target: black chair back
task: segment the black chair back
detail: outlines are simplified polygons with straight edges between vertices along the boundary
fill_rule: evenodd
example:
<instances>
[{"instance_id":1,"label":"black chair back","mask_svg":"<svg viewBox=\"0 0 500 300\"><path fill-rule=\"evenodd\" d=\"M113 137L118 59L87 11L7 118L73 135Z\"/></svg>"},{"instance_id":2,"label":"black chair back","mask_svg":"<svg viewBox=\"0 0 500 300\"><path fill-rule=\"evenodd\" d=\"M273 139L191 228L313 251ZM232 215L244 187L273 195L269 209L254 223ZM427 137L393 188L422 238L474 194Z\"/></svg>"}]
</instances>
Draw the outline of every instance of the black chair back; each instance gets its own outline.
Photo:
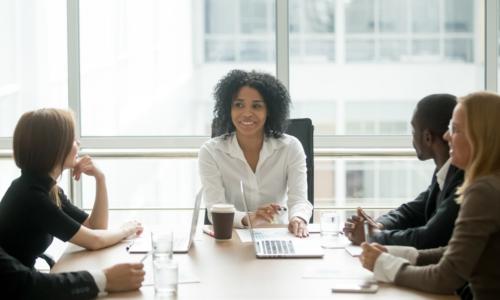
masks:
<instances>
[{"instance_id":1,"label":"black chair back","mask_svg":"<svg viewBox=\"0 0 500 300\"><path fill-rule=\"evenodd\" d=\"M286 132L286 133L295 137L300 141L304 149L306 155L307 177L307 193L308 201L314 206L314 139L314 127L310 118L298 118L296 119L290 119ZM310 221L312 223L312 216Z\"/></svg>"}]
</instances>

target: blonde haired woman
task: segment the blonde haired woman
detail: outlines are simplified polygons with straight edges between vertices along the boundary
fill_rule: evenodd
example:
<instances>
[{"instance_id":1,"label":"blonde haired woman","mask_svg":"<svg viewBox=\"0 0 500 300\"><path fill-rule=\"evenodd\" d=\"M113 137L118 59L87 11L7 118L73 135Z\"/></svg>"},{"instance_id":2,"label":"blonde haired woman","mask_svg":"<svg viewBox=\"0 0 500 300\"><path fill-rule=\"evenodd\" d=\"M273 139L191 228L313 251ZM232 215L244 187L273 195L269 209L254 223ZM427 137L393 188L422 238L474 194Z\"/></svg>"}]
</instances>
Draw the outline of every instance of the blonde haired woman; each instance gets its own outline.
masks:
<instances>
[{"instance_id":1,"label":"blonde haired woman","mask_svg":"<svg viewBox=\"0 0 500 300\"><path fill-rule=\"evenodd\" d=\"M13 139L13 151L16 164L21 170L21 176L13 181L0 203L0 247L28 267L33 267L37 257L43 253L51 243L54 236L64 241L69 241L88 249L99 249L112 245L133 234L139 234L143 231L141 224L135 221L125 223L120 229L108 230L108 201L104 174L96 167L89 156L77 158L79 143L75 140L74 119L70 111L58 109L41 109L24 113L16 126ZM83 173L96 179L96 195L93 209L89 215L71 203L57 183L64 169L73 169L73 175L77 181Z\"/></svg>"},{"instance_id":2,"label":"blonde haired woman","mask_svg":"<svg viewBox=\"0 0 500 300\"><path fill-rule=\"evenodd\" d=\"M465 180L459 191L458 201L461 206L452 237L447 247L418 251L410 247L386 247L376 244L362 244L363 252L360 259L364 267L375 272L375 279L434 293L452 293L468 282L474 299L498 299L500 292L500 212L500 135L498 131L500 127L500 96L486 92L478 92L462 97L454 111L449 130L444 137L450 144L450 156L454 165L465 170Z\"/></svg>"}]
</instances>

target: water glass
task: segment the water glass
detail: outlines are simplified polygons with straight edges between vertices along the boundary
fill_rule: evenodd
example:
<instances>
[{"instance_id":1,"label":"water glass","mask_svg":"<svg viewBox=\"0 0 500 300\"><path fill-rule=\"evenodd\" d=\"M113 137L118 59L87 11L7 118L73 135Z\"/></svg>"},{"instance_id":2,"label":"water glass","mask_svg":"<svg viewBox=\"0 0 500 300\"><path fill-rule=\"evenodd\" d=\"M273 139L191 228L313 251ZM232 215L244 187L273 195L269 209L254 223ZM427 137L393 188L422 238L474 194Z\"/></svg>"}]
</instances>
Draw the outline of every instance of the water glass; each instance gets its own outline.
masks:
<instances>
[{"instance_id":1,"label":"water glass","mask_svg":"<svg viewBox=\"0 0 500 300\"><path fill-rule=\"evenodd\" d=\"M341 232L341 226L340 213L336 212L326 212L321 214L320 220L320 224L321 242L323 248L335 248L339 242L339 236Z\"/></svg>"},{"instance_id":2,"label":"water glass","mask_svg":"<svg viewBox=\"0 0 500 300\"><path fill-rule=\"evenodd\" d=\"M178 264L173 258L173 232L152 232L151 235L152 246L154 282L155 294L159 296L168 296L177 294L178 278Z\"/></svg>"}]
</instances>

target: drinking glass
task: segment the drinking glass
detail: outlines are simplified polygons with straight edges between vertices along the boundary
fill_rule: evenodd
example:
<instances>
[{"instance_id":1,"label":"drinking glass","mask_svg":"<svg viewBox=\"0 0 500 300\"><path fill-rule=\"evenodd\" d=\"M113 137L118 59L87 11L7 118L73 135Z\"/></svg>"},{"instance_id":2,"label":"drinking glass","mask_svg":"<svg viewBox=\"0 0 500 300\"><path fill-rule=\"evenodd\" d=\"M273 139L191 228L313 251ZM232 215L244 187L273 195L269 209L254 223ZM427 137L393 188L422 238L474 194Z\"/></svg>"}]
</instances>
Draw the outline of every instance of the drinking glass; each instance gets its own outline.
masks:
<instances>
[{"instance_id":1,"label":"drinking glass","mask_svg":"<svg viewBox=\"0 0 500 300\"><path fill-rule=\"evenodd\" d=\"M178 264L173 258L173 232L152 232L151 235L153 258L154 282L155 294L159 296L177 295L178 277Z\"/></svg>"},{"instance_id":2,"label":"drinking glass","mask_svg":"<svg viewBox=\"0 0 500 300\"><path fill-rule=\"evenodd\" d=\"M339 243L339 240L341 232L341 227L340 212L326 212L321 214L320 220L320 224L321 242L323 248L336 248Z\"/></svg>"}]
</instances>

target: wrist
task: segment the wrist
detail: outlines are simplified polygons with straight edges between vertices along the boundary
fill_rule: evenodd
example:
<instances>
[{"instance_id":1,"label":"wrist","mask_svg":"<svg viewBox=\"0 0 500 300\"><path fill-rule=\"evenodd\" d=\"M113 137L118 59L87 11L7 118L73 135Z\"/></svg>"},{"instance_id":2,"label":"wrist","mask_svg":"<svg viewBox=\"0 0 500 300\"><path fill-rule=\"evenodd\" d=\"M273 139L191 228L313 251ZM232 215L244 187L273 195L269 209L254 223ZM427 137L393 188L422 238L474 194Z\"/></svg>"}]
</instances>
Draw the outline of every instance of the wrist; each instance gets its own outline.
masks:
<instances>
[{"instance_id":1,"label":"wrist","mask_svg":"<svg viewBox=\"0 0 500 300\"><path fill-rule=\"evenodd\" d=\"M97 171L99 172L96 172L95 176L94 176L96 180L96 181L101 182L105 181L105 177L104 173L101 172L101 171Z\"/></svg>"},{"instance_id":2,"label":"wrist","mask_svg":"<svg viewBox=\"0 0 500 300\"><path fill-rule=\"evenodd\" d=\"M301 222L305 223L303 224L307 224L307 223L302 217L298 216L293 216L290 221L298 220L296 221Z\"/></svg>"}]
</instances>

